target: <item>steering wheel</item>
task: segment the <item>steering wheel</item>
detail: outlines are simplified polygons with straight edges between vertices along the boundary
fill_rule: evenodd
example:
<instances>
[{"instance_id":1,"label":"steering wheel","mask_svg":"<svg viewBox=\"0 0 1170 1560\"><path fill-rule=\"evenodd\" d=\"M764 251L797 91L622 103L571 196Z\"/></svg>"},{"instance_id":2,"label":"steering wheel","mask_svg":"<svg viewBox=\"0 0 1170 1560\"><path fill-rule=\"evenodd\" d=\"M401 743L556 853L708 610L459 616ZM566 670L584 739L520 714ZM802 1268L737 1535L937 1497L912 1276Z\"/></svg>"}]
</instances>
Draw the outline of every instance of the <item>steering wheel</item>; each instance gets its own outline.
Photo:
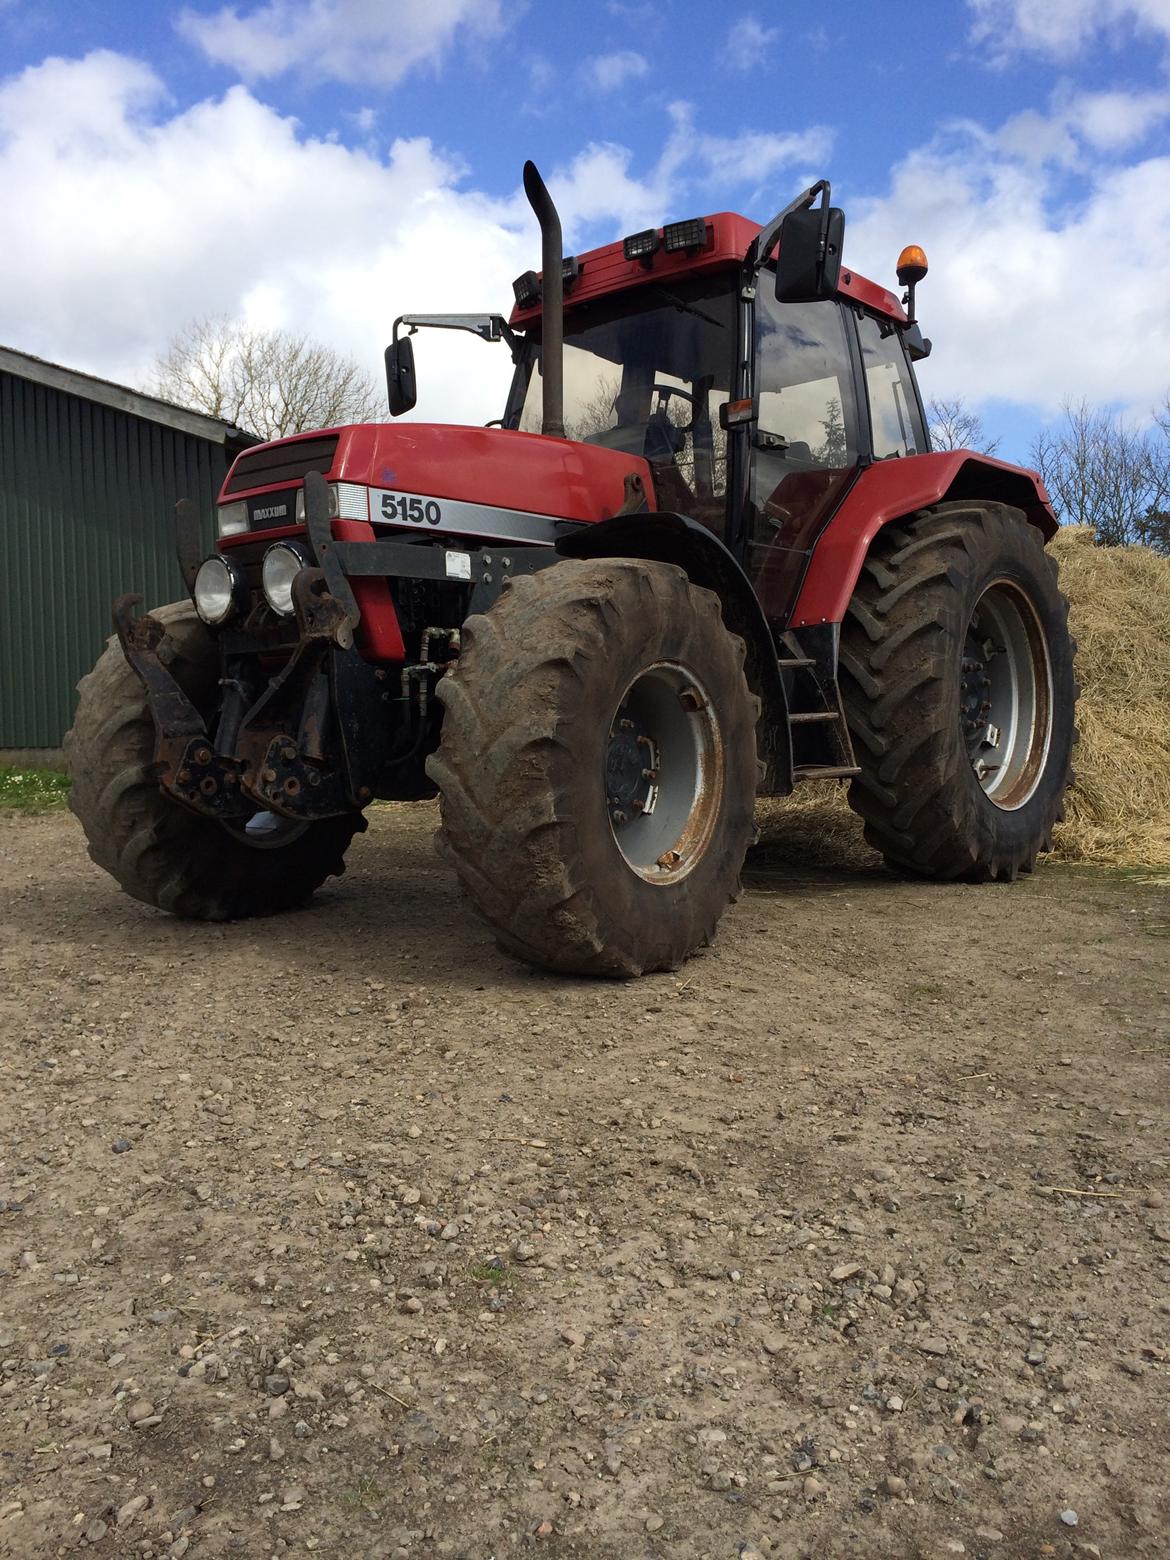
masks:
<instances>
[{"instance_id":1,"label":"steering wheel","mask_svg":"<svg viewBox=\"0 0 1170 1560\"><path fill-rule=\"evenodd\" d=\"M681 431L689 432L693 431L698 403L698 398L694 393L679 386L655 382L652 386L652 395L657 396L658 400L653 412L666 411L671 397L676 395L691 407L691 417L688 423L680 425Z\"/></svg>"}]
</instances>

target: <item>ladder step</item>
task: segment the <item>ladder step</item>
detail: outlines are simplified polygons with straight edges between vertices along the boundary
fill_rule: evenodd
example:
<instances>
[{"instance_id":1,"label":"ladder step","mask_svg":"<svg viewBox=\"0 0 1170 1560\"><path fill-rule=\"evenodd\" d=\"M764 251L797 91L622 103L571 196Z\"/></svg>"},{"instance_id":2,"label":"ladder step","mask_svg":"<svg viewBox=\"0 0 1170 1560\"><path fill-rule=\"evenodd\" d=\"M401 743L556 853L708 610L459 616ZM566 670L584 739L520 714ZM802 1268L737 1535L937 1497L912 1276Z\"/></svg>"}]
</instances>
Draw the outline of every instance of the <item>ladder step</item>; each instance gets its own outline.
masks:
<instances>
[{"instance_id":1,"label":"ladder step","mask_svg":"<svg viewBox=\"0 0 1170 1560\"><path fill-rule=\"evenodd\" d=\"M802 669L814 667L817 663L811 658L780 658L777 663L781 669Z\"/></svg>"},{"instance_id":2,"label":"ladder step","mask_svg":"<svg viewBox=\"0 0 1170 1560\"><path fill-rule=\"evenodd\" d=\"M847 778L859 775L861 771L860 767L842 766L830 766L804 765L794 767L793 774L794 781L798 783L807 780L815 780L835 778Z\"/></svg>"},{"instance_id":3,"label":"ladder step","mask_svg":"<svg viewBox=\"0 0 1170 1560\"><path fill-rule=\"evenodd\" d=\"M839 711L826 710L824 711L798 712L790 714L789 719L791 725L838 721L840 717Z\"/></svg>"}]
</instances>

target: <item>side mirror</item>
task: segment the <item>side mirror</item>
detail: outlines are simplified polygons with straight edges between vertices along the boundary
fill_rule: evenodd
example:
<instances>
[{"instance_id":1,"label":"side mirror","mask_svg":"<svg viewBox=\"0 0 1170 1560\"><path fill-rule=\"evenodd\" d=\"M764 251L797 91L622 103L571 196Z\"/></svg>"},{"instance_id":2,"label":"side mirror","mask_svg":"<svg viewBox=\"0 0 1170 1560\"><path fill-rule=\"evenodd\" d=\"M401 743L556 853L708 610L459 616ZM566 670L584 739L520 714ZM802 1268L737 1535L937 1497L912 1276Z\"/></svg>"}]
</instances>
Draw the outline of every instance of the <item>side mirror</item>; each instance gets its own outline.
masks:
<instances>
[{"instance_id":1,"label":"side mirror","mask_svg":"<svg viewBox=\"0 0 1170 1560\"><path fill-rule=\"evenodd\" d=\"M776 298L782 302L806 302L833 297L839 285L844 228L844 212L839 208L798 209L785 216L781 225L776 276Z\"/></svg>"},{"instance_id":2,"label":"side mirror","mask_svg":"<svg viewBox=\"0 0 1170 1560\"><path fill-rule=\"evenodd\" d=\"M386 349L385 355L389 408L391 415L396 417L410 410L415 406L417 398L413 346L409 335L394 340Z\"/></svg>"}]
</instances>

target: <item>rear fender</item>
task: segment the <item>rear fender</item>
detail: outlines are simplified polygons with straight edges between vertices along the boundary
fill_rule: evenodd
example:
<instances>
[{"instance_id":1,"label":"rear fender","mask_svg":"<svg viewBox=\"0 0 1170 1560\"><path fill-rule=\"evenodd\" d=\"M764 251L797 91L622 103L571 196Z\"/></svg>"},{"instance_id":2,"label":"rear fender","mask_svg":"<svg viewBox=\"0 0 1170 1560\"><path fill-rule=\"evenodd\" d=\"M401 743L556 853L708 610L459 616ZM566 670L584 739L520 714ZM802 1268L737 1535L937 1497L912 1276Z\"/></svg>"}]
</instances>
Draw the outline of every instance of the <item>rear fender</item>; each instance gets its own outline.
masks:
<instances>
[{"instance_id":1,"label":"rear fender","mask_svg":"<svg viewBox=\"0 0 1170 1560\"><path fill-rule=\"evenodd\" d=\"M957 450L878 462L863 470L816 543L788 625L793 628L842 622L870 545L883 526L906 515L949 499L981 499L1008 504L1020 509L1048 540L1059 527L1048 495L1039 474L969 451Z\"/></svg>"},{"instance_id":2,"label":"rear fender","mask_svg":"<svg viewBox=\"0 0 1170 1560\"><path fill-rule=\"evenodd\" d=\"M765 767L759 790L764 794L787 794L792 788L792 756L785 687L772 636L752 586L736 559L709 529L686 517L674 513L644 512L616 517L581 528L556 542L556 551L565 557L584 558L624 557L671 563L683 568L693 583L713 591L720 598L724 623L746 644L745 671L751 689L761 699L761 713L757 728L758 753Z\"/></svg>"}]
</instances>

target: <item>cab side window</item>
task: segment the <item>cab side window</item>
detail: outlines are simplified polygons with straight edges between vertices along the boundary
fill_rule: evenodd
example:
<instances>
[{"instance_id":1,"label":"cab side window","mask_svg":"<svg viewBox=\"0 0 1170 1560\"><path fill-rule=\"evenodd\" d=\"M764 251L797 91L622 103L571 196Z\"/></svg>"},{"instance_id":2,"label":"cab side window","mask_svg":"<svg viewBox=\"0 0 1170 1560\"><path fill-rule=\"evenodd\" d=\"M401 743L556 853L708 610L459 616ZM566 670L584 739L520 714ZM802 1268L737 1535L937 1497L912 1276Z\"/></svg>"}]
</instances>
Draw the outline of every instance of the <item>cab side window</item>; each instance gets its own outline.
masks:
<instances>
[{"instance_id":1,"label":"cab side window","mask_svg":"<svg viewBox=\"0 0 1170 1560\"><path fill-rule=\"evenodd\" d=\"M879 460L927 452L928 444L900 332L892 323L863 313L857 323L872 423L872 447L874 458Z\"/></svg>"}]
</instances>

